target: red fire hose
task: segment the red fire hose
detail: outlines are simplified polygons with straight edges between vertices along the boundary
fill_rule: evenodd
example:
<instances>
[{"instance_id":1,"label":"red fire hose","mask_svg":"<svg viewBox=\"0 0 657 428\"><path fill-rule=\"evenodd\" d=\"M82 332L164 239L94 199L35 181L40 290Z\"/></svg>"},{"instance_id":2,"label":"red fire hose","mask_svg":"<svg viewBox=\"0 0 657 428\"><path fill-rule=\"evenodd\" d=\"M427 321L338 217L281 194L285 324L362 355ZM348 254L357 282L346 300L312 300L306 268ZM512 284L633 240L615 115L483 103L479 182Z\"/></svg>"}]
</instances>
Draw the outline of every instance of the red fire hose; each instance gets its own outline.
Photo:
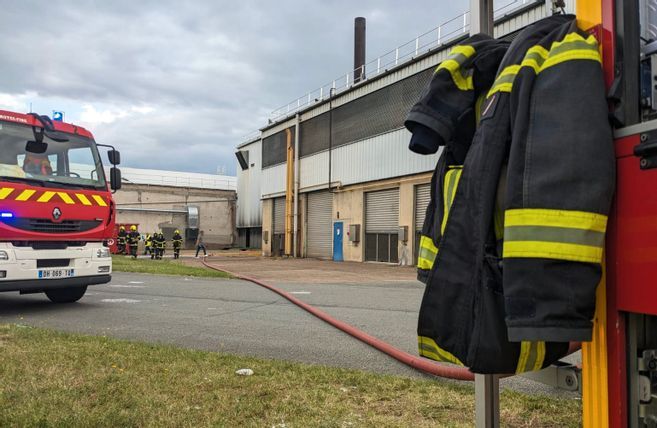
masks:
<instances>
[{"instance_id":1,"label":"red fire hose","mask_svg":"<svg viewBox=\"0 0 657 428\"><path fill-rule=\"evenodd\" d=\"M251 282L268 289L315 316L333 326L359 340L390 356L404 364L428 374L449 379L474 381L474 374L464 367L454 367L435 363L425 359L420 358L398 349L389 344L378 339L346 323L334 318L322 311L298 299L292 295L276 287L256 279L222 269L209 264L204 260L202 260L203 265L214 270L225 272L239 279ZM579 349L579 343L571 343L569 354Z\"/></svg>"}]
</instances>

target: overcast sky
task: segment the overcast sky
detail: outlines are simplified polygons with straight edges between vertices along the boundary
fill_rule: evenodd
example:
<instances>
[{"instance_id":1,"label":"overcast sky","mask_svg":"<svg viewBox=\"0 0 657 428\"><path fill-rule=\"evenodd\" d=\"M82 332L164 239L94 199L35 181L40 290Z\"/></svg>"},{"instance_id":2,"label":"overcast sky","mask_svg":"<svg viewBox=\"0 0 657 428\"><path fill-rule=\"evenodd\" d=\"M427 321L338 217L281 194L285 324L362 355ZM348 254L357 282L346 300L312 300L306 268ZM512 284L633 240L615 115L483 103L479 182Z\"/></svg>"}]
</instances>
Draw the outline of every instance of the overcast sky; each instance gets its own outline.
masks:
<instances>
[{"instance_id":1,"label":"overcast sky","mask_svg":"<svg viewBox=\"0 0 657 428\"><path fill-rule=\"evenodd\" d=\"M353 18L360 15L367 18L367 57L369 61L466 10L468 1L419 0L408 2L387 0L333 1L228 1L218 0L196 1L52 1L2 0L0 19L0 109L22 112L33 111L51 116L53 110L64 110L67 122L79 124L91 130L99 143L113 144L122 151L123 164L130 167L213 173L223 167L227 174L235 174L234 148L244 136L264 125L271 111L349 71L353 61Z\"/></svg>"}]
</instances>

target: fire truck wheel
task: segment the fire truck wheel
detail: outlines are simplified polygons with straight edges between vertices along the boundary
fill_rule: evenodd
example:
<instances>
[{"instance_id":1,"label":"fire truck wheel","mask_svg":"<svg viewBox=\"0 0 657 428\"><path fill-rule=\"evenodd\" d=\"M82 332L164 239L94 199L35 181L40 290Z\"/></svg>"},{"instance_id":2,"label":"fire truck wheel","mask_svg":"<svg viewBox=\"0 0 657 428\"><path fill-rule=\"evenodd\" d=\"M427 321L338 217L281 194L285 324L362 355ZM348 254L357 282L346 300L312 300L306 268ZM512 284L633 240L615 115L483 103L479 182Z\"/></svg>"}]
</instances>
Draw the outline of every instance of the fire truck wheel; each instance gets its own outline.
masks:
<instances>
[{"instance_id":1,"label":"fire truck wheel","mask_svg":"<svg viewBox=\"0 0 657 428\"><path fill-rule=\"evenodd\" d=\"M45 292L46 296L54 303L70 303L75 302L82 298L85 293L87 289L87 285L84 286L50 290Z\"/></svg>"}]
</instances>

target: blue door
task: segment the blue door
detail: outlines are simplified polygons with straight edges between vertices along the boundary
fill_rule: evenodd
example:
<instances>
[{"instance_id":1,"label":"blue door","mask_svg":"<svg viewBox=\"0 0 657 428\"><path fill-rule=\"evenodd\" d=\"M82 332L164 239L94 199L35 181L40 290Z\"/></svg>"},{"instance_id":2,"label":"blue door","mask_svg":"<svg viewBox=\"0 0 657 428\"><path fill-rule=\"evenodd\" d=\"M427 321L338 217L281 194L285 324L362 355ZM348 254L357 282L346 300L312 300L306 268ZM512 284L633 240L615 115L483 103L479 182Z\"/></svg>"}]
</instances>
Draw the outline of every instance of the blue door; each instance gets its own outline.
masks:
<instances>
[{"instance_id":1,"label":"blue door","mask_svg":"<svg viewBox=\"0 0 657 428\"><path fill-rule=\"evenodd\" d=\"M343 222L335 222L333 229L333 261L343 261Z\"/></svg>"}]
</instances>

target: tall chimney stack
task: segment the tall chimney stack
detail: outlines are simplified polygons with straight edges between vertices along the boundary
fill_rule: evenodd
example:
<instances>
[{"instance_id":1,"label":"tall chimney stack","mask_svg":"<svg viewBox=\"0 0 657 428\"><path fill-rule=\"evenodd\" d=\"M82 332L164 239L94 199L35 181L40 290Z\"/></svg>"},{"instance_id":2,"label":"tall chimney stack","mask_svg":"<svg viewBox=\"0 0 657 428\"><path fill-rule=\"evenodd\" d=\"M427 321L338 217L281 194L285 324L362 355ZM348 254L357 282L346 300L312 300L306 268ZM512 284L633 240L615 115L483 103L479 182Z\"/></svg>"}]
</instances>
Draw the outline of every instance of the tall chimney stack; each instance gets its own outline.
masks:
<instances>
[{"instance_id":1,"label":"tall chimney stack","mask_svg":"<svg viewBox=\"0 0 657 428\"><path fill-rule=\"evenodd\" d=\"M364 17L356 17L354 27L355 31L354 42L354 83L358 83L364 78L365 72L364 65L365 67L366 49L366 21Z\"/></svg>"}]
</instances>

